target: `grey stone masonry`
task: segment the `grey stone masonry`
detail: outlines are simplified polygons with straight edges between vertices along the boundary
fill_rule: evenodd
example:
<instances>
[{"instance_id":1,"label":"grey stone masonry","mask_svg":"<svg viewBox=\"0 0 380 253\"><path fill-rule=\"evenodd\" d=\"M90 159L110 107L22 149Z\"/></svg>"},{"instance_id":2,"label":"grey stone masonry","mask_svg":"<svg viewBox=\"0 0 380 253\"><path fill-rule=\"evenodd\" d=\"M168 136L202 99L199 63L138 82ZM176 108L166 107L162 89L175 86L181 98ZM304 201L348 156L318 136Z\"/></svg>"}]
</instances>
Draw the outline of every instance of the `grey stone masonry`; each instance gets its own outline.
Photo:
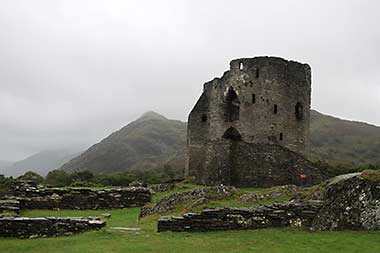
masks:
<instances>
[{"instance_id":1,"label":"grey stone masonry","mask_svg":"<svg viewBox=\"0 0 380 253\"><path fill-rule=\"evenodd\" d=\"M139 207L151 201L151 192L149 188L141 187L132 187L116 189L99 190L75 188L37 188L31 187L26 189L15 191L13 192L20 203L19 206L22 209L75 209L79 210L94 209L114 209L132 207Z\"/></svg>"},{"instance_id":2,"label":"grey stone masonry","mask_svg":"<svg viewBox=\"0 0 380 253\"><path fill-rule=\"evenodd\" d=\"M97 220L99 219L81 218L83 217L75 218L70 217L64 218L49 217L47 218L0 218L0 237L30 238L47 237L52 237L68 235L81 232L100 229L106 225L105 221Z\"/></svg>"},{"instance_id":3,"label":"grey stone masonry","mask_svg":"<svg viewBox=\"0 0 380 253\"><path fill-rule=\"evenodd\" d=\"M183 232L219 231L226 230L246 230L275 227L298 226L310 226L313 219L321 207L322 203L318 202L310 202L308 203L296 203L276 204L249 209L243 208L226 208L206 209L199 213L188 213L179 217L161 217L158 222L158 232L170 231Z\"/></svg>"},{"instance_id":4,"label":"grey stone masonry","mask_svg":"<svg viewBox=\"0 0 380 253\"><path fill-rule=\"evenodd\" d=\"M2 212L7 212L16 213L18 214L20 210L20 202L16 200L10 200L6 199L4 200L0 200L0 216Z\"/></svg>"},{"instance_id":5,"label":"grey stone masonry","mask_svg":"<svg viewBox=\"0 0 380 253\"><path fill-rule=\"evenodd\" d=\"M307 162L303 161L308 156L311 94L311 69L309 65L274 57L239 58L230 62L230 70L225 72L221 78L216 78L204 84L204 90L188 117L186 176L194 176L197 183L210 185L225 184L236 186L246 186L261 187L260 182L265 181L267 186L278 185L278 181L272 179L292 169L294 156L288 153L290 162L285 161L289 166L283 166L277 161L272 162L273 153L279 152L285 153L275 146L284 147L287 151L299 154L303 158L296 161L301 161L301 166ZM307 184L313 184L319 182L321 173L317 168L295 175L303 178L308 176ZM240 178L233 178L240 170L244 174L251 174L252 181L244 181ZM299 185L303 185L303 180L297 181L286 181L285 184L293 183ZM263 175L262 179L252 176L257 174ZM270 171L263 167L270 165ZM264 152L259 149L262 145L263 145ZM258 155L253 151L259 150Z\"/></svg>"}]
</instances>

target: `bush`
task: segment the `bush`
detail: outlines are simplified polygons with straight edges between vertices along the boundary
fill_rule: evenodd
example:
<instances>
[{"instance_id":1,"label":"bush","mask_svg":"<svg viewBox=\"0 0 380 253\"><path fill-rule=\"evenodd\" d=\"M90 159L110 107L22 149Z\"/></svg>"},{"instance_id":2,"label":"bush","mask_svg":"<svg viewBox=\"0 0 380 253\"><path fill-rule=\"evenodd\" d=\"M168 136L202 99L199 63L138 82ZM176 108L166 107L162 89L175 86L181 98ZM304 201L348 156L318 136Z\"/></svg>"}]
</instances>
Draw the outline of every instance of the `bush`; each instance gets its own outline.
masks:
<instances>
[{"instance_id":1,"label":"bush","mask_svg":"<svg viewBox=\"0 0 380 253\"><path fill-rule=\"evenodd\" d=\"M17 178L19 180L27 180L32 181L36 183L41 184L43 181L44 183L44 178L40 175L32 171L29 171L27 172L23 175Z\"/></svg>"},{"instance_id":2,"label":"bush","mask_svg":"<svg viewBox=\"0 0 380 253\"><path fill-rule=\"evenodd\" d=\"M125 187L134 181L139 181L146 184L154 184L174 181L179 179L181 173L170 166L166 164L159 168L140 170L134 170L110 174L94 174L90 171L78 171L70 173L62 170L53 170L48 173L45 180L43 177L34 172L29 171L17 179L30 180L39 183L45 183L57 187L63 187L67 186L78 187L93 187L112 186Z\"/></svg>"},{"instance_id":3,"label":"bush","mask_svg":"<svg viewBox=\"0 0 380 253\"><path fill-rule=\"evenodd\" d=\"M72 177L66 172L62 170L52 170L54 171L50 171L46 177L46 178L45 182L48 184L59 187L70 185L73 181L72 182Z\"/></svg>"},{"instance_id":4,"label":"bush","mask_svg":"<svg viewBox=\"0 0 380 253\"><path fill-rule=\"evenodd\" d=\"M0 198L4 196L10 188L10 187L13 183L15 180L11 177L8 178L3 176L4 175L0 175Z\"/></svg>"},{"instance_id":5,"label":"bush","mask_svg":"<svg viewBox=\"0 0 380 253\"><path fill-rule=\"evenodd\" d=\"M103 186L92 182L84 181L77 181L69 185L71 187L100 187Z\"/></svg>"},{"instance_id":6,"label":"bush","mask_svg":"<svg viewBox=\"0 0 380 253\"><path fill-rule=\"evenodd\" d=\"M77 171L79 172L75 172L70 175L71 177L72 182L81 181L90 181L94 178L94 174L92 172L88 171Z\"/></svg>"}]
</instances>

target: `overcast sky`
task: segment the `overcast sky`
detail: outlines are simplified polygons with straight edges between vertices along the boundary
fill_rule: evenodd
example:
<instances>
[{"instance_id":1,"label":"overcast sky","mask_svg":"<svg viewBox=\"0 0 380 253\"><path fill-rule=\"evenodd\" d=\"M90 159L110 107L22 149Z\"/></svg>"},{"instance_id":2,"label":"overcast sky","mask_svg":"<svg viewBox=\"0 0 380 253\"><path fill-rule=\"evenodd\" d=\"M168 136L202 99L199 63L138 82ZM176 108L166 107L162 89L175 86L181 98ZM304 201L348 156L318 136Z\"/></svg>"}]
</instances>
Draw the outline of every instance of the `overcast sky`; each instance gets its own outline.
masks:
<instances>
[{"instance_id":1,"label":"overcast sky","mask_svg":"<svg viewBox=\"0 0 380 253\"><path fill-rule=\"evenodd\" d=\"M235 58L267 55L276 56L311 64L313 79L312 107L324 113L347 119L358 120L380 125L380 2L360 0L279 1L197 0L154 0L150 1L106 0L0 0L0 160L17 160L45 149L79 146L83 148L97 142L113 131L118 129L148 110L153 110L173 119L186 120L188 114L201 93L203 83L223 74L229 67L229 61Z\"/></svg>"}]
</instances>

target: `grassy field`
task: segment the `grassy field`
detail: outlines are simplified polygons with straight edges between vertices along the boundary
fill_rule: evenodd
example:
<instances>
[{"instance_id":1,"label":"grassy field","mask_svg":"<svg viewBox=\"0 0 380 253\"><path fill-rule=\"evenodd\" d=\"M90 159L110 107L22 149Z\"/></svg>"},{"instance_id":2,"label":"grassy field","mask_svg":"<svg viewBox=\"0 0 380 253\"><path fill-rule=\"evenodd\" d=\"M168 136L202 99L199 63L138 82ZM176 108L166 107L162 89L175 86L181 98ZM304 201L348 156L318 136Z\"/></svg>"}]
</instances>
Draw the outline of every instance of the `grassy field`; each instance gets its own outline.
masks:
<instances>
[{"instance_id":1,"label":"grassy field","mask_svg":"<svg viewBox=\"0 0 380 253\"><path fill-rule=\"evenodd\" d=\"M193 233L174 233L170 232L156 233L156 217L149 217L141 221L136 220L140 209L133 208L126 210L118 210L106 211L112 214L112 218L108 220L108 224L105 229L67 237L24 240L14 239L0 239L0 253L50 253L55 252L62 253L145 252L274 252L362 252L380 252L380 232L309 232L298 229L268 229L252 231L240 231ZM30 217L53 216L87 216L99 215L103 211L53 211L35 210L33 211L25 211L22 215ZM121 232L115 232L109 229L111 227L139 227L144 229L140 234Z\"/></svg>"},{"instance_id":2,"label":"grassy field","mask_svg":"<svg viewBox=\"0 0 380 253\"><path fill-rule=\"evenodd\" d=\"M88 232L66 237L23 240L17 239L0 239L0 253L81 253L152 252L268 252L274 253L279 252L361 252L380 252L380 232L360 232L354 231L332 232L311 232L296 228L276 229L267 229L252 231L238 231L195 233L174 233L170 232L156 233L158 215L138 220L139 208L131 208L122 210L72 211L27 210L22 212L22 216L31 217L64 216L96 216L106 212L113 216L107 220L107 227L99 231ZM235 206L239 204L237 200L239 195L250 192L256 192L265 193L268 189L245 189L238 192L237 196L224 200L214 200L207 206ZM139 234L116 231L110 227L136 227L144 229ZM157 194L154 198L155 202L171 192ZM198 186L187 186L180 191L196 188ZM187 211L183 210L177 212Z\"/></svg>"}]
</instances>

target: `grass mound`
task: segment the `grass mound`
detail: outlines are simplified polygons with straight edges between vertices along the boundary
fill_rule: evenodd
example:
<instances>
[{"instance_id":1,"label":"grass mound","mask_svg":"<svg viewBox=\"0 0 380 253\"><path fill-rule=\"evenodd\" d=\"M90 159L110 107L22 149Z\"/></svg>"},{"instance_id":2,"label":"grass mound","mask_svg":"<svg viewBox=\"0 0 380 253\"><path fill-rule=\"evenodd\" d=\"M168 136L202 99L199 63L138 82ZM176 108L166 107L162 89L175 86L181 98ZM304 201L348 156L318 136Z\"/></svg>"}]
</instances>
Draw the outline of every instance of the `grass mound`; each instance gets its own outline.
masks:
<instances>
[{"instance_id":1,"label":"grass mound","mask_svg":"<svg viewBox=\"0 0 380 253\"><path fill-rule=\"evenodd\" d=\"M366 170L361 173L361 177L366 180L375 183L380 183L380 170Z\"/></svg>"}]
</instances>

